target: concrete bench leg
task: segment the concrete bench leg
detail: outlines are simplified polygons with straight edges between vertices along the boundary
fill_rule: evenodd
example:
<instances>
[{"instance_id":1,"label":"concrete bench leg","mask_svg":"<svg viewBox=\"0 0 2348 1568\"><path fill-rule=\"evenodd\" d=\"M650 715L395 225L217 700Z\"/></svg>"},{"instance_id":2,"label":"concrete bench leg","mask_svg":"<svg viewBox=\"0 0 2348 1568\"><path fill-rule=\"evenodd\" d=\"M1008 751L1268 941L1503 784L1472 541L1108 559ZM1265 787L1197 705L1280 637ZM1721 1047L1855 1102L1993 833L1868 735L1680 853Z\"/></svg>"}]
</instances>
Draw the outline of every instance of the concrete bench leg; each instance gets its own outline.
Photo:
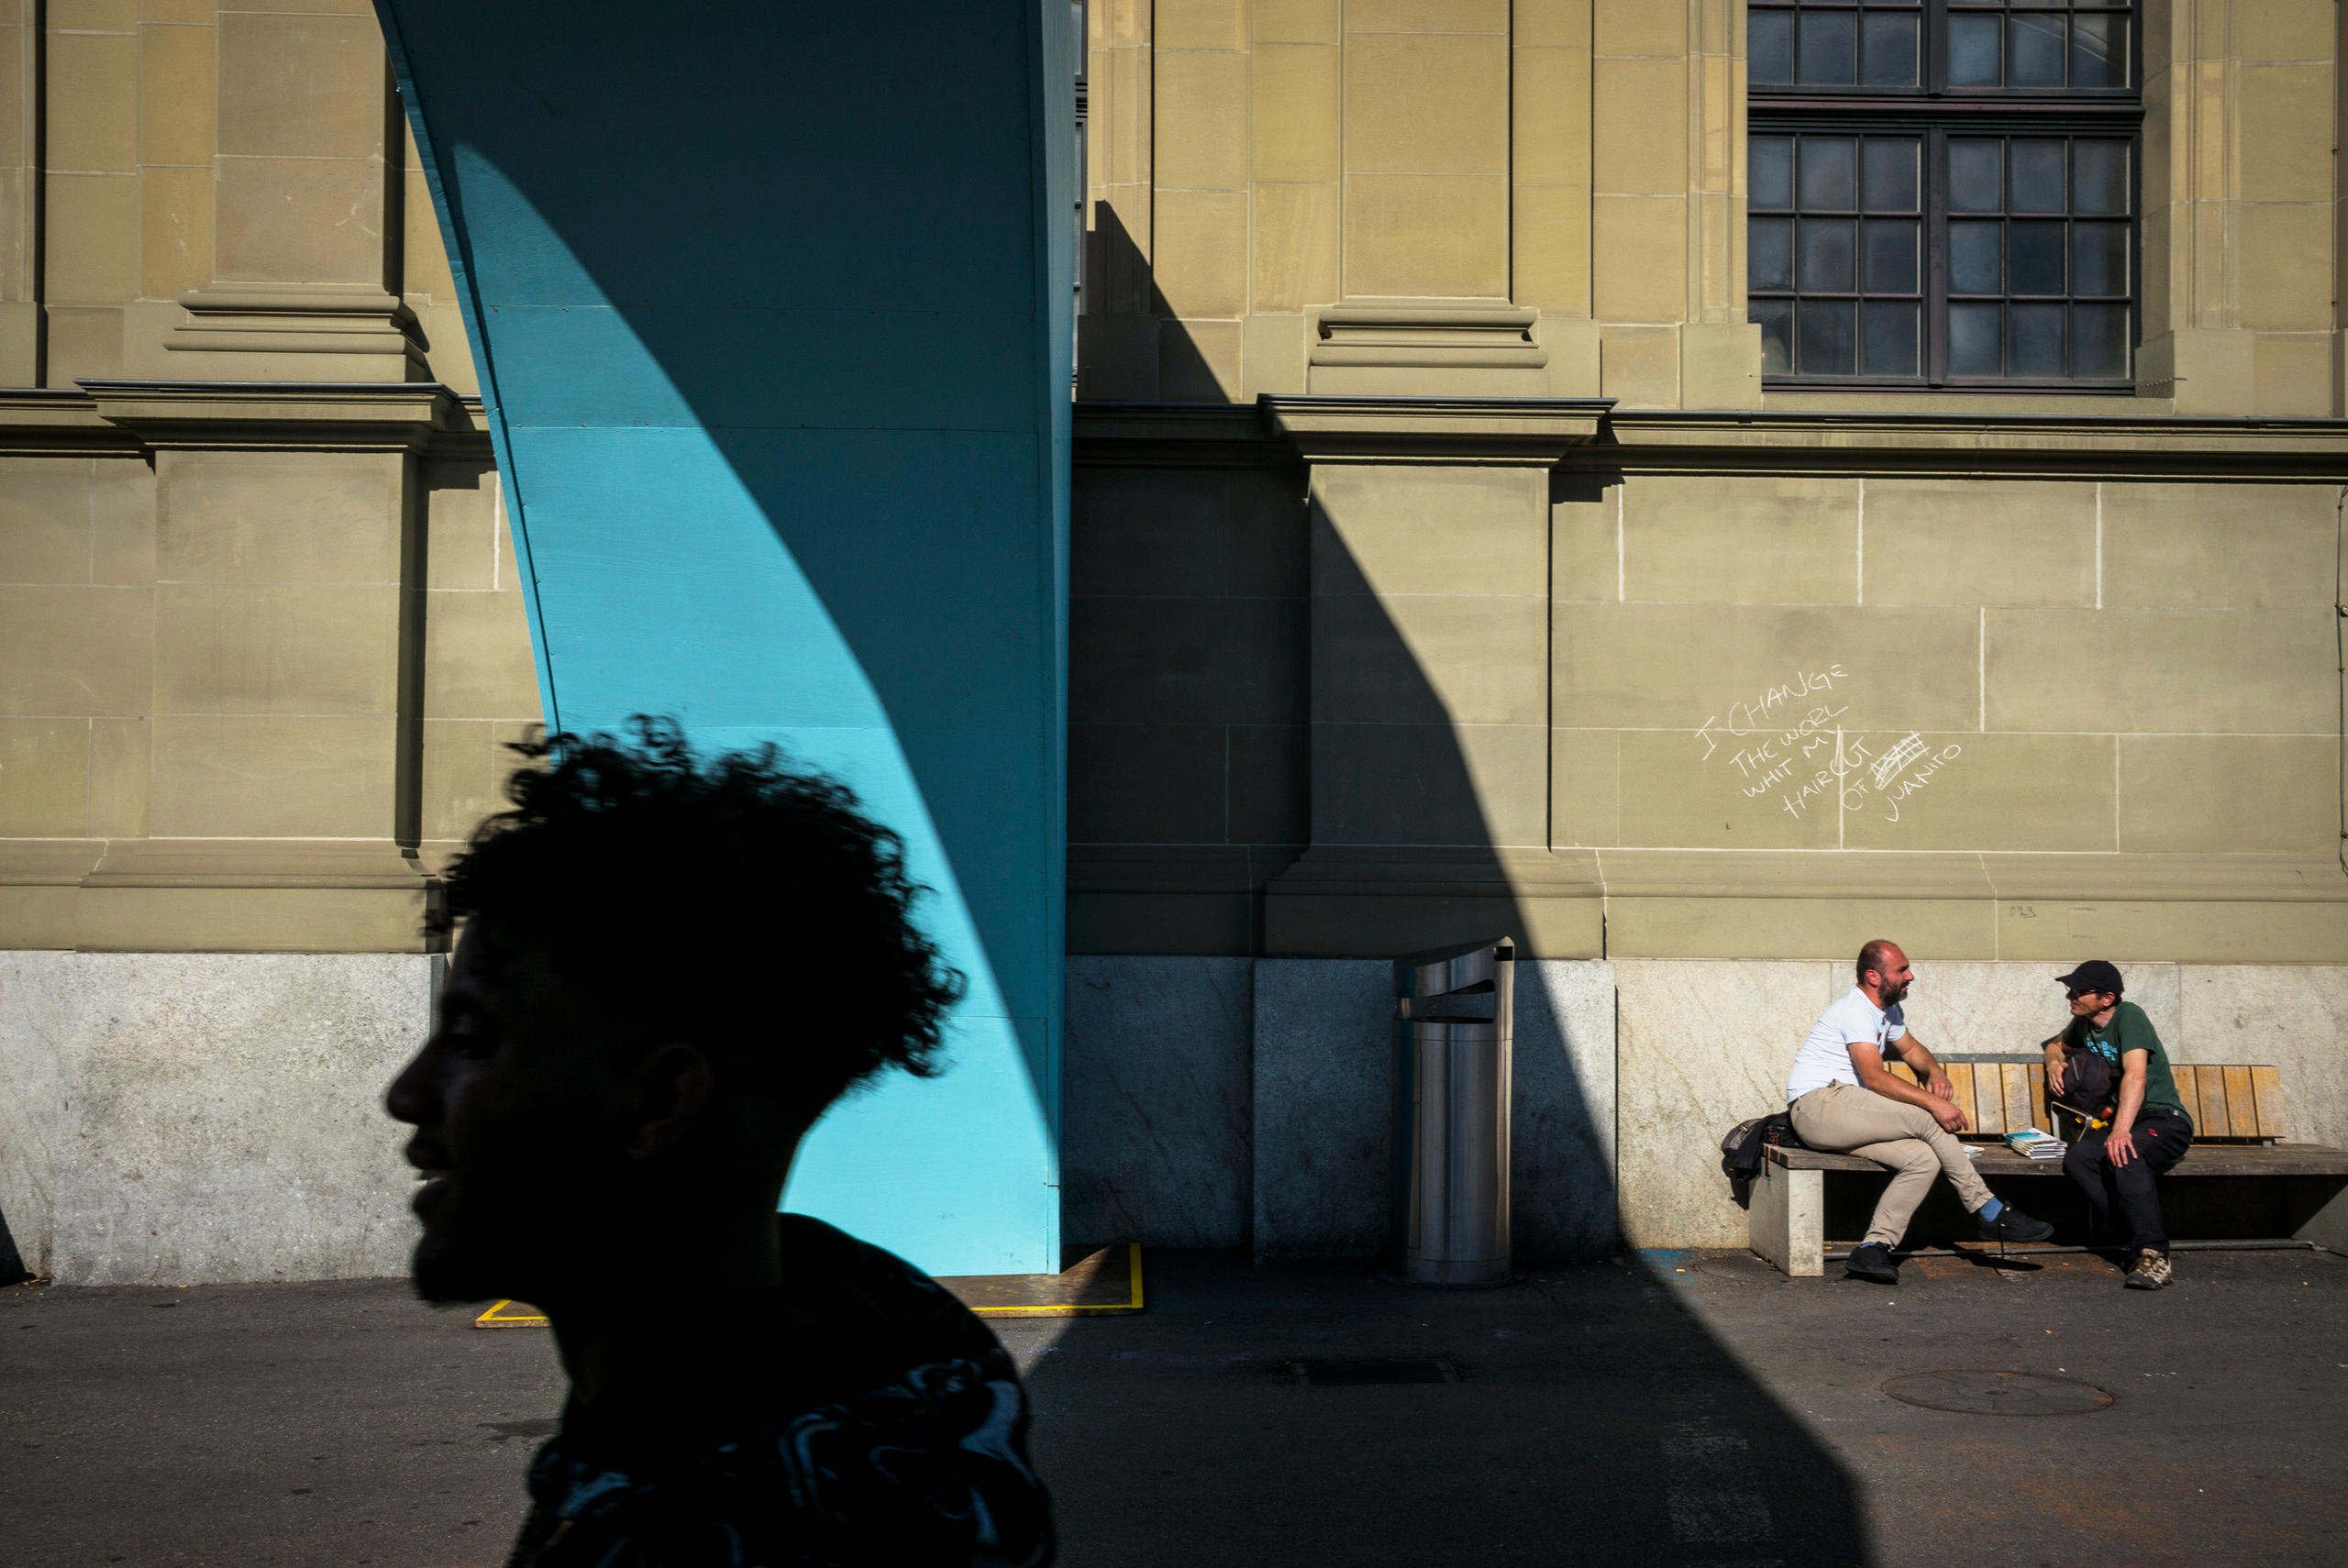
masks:
<instances>
[{"instance_id":1,"label":"concrete bench leg","mask_svg":"<svg viewBox=\"0 0 2348 1568\"><path fill-rule=\"evenodd\" d=\"M2336 1253L2348 1255L2348 1186L2336 1177L2294 1177L2286 1184L2295 1225L2293 1235Z\"/></svg>"},{"instance_id":2,"label":"concrete bench leg","mask_svg":"<svg viewBox=\"0 0 2348 1568\"><path fill-rule=\"evenodd\" d=\"M1820 1276L1823 1272L1823 1171L1789 1169L1767 1158L1751 1190L1748 1213L1751 1249L1790 1277Z\"/></svg>"}]
</instances>

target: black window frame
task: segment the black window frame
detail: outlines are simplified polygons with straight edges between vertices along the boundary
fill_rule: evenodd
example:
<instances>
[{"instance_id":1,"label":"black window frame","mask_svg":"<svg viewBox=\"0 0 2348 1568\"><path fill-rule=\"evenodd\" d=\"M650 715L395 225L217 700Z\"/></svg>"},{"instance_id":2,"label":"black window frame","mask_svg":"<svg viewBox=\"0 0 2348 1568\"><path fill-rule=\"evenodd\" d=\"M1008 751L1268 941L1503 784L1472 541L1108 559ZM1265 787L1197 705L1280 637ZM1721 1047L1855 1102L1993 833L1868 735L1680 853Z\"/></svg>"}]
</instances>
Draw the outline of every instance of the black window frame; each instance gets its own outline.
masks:
<instances>
[{"instance_id":1,"label":"black window frame","mask_svg":"<svg viewBox=\"0 0 2348 1568\"><path fill-rule=\"evenodd\" d=\"M2010 0L1976 4L1949 0L1749 0L1748 16L1770 12L1911 16L1918 20L1918 83L1912 86L1748 83L1747 135L1914 136L1920 142L1922 200L1922 315L1918 376L1860 375L1865 327L1857 327L1852 374L1764 373L1765 392L2010 392L2035 394L2132 395L2142 321L2143 244L2143 33L2145 9L2141 0L2116 5ZM2123 140L2129 149L2126 204L2128 286L2124 299L2078 295L2067 263L2063 301L2124 304L2126 352L2123 374L2115 377L1954 376L1947 370L1950 330L1948 140L1968 135L2087 137ZM1947 19L1953 15L2010 18L2019 12L2124 16L2128 28L2126 83L2117 87L1954 87L1947 85ZM1798 315L1801 292L1795 287L1767 292L1760 297L1788 299ZM1748 206L1747 246L1755 215ZM1748 320L1754 297L1748 280Z\"/></svg>"}]
</instances>

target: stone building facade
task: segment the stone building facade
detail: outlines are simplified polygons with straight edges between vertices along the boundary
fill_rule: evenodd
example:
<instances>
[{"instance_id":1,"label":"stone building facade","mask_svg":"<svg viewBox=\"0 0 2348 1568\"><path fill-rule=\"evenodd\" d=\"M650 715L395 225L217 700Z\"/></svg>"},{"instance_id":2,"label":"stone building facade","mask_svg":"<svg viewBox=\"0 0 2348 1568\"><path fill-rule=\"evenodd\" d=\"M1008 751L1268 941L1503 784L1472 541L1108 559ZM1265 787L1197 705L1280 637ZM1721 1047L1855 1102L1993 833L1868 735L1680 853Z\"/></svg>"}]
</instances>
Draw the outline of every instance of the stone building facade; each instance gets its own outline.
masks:
<instances>
[{"instance_id":1,"label":"stone building facade","mask_svg":"<svg viewBox=\"0 0 2348 1568\"><path fill-rule=\"evenodd\" d=\"M497 749L539 712L521 590L445 253L368 5L314 0L274 9L140 0L26 0L0 33L0 1202L29 1258L61 1280L271 1278L396 1272L409 1239L396 1135L377 1104L388 1074L419 1039L436 969L420 928L434 867L496 801Z\"/></svg>"},{"instance_id":2,"label":"stone building facade","mask_svg":"<svg viewBox=\"0 0 2348 1568\"><path fill-rule=\"evenodd\" d=\"M1726 1122L1772 1108L1792 1047L1869 936L1900 940L1922 975L1911 1016L1936 1049L2011 1052L2060 1021L2051 976L2087 955L2116 958L2181 1059L2280 1066L2298 1137L2348 1142L2348 876L2342 873L2343 342L2339 18L2316 0L2158 0L2045 7L1699 0L1090 0L1070 641L1066 1235L1304 1253L1374 1251L1381 1232L1387 955L1503 933L1538 966L1519 988L1518 1233L1528 1254L1739 1242L1743 1222L1709 1156ZM538 713L525 614L445 257L365 5L229 10L205 0L49 0L0 29L0 1207L60 1278L217 1278L371 1272L397 1262L400 1194L368 1100L420 1025L437 960L415 933L434 868L495 799L496 749Z\"/></svg>"}]
</instances>

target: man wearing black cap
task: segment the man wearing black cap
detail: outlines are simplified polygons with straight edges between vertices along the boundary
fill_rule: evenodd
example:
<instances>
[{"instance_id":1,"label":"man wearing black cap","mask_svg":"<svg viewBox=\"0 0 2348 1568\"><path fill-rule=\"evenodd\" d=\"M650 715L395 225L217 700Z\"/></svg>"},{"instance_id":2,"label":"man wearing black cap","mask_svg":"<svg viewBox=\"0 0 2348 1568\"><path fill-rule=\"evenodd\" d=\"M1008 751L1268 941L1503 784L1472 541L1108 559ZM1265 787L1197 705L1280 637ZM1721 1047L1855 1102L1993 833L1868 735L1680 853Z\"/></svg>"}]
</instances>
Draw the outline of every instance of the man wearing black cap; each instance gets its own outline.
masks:
<instances>
[{"instance_id":1,"label":"man wearing black cap","mask_svg":"<svg viewBox=\"0 0 2348 1568\"><path fill-rule=\"evenodd\" d=\"M2044 1043L2048 1092L2079 1118L2063 1165L2083 1191L2099 1230L2108 1225L2115 1201L2130 1235L2126 1287L2151 1290L2165 1287L2172 1278L2168 1242L2155 1178L2180 1160L2191 1143L2194 1126L2178 1096L2163 1044L2143 1009L2121 999L2125 982L2114 965L2097 958L2061 977L2074 1018L2061 1033Z\"/></svg>"}]
</instances>

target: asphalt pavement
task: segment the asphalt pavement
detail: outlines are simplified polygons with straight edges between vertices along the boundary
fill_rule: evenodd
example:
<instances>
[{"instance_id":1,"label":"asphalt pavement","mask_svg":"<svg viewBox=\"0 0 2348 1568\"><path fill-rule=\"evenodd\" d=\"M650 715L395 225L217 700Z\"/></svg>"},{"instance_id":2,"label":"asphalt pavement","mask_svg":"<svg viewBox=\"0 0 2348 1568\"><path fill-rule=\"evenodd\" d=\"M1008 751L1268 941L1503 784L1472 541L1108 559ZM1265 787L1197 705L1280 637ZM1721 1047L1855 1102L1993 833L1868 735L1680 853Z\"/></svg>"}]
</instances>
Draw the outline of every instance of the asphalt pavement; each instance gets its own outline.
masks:
<instances>
[{"instance_id":1,"label":"asphalt pavement","mask_svg":"<svg viewBox=\"0 0 2348 1568\"><path fill-rule=\"evenodd\" d=\"M1746 1254L1659 1254L1540 1271L1507 1289L1445 1292L1388 1284L1357 1264L1256 1264L1230 1254L1150 1253L1145 1316L998 1324L1030 1375L1038 1462L1055 1489L1069 1568L1215 1568L1219 1565L1682 1564L2339 1564L2348 1552L2348 1261L2324 1253L2180 1253L2178 1285L2165 1293L2128 1293L2100 1259L2056 1254L2022 1267L1920 1257L1895 1290L1835 1280L1786 1281ZM543 1331L474 1331L467 1314L424 1308L395 1280L312 1285L0 1291L0 1562L16 1568L98 1564L371 1564L387 1568L495 1568L520 1518L522 1471L560 1401L560 1378Z\"/></svg>"}]
</instances>

